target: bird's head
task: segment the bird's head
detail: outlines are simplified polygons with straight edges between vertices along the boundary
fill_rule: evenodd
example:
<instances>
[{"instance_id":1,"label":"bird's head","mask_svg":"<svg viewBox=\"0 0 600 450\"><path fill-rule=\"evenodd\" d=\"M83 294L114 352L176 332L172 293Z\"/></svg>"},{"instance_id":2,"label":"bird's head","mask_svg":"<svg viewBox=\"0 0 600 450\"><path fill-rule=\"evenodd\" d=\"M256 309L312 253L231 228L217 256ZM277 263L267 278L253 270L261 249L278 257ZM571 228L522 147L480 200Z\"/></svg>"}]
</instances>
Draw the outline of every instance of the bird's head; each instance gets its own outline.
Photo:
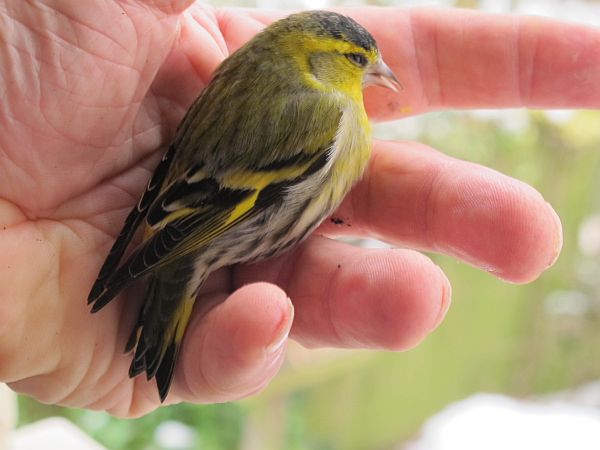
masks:
<instances>
[{"instance_id":1,"label":"bird's head","mask_svg":"<svg viewBox=\"0 0 600 450\"><path fill-rule=\"evenodd\" d=\"M326 11L310 11L292 15L276 23L272 29L286 54L294 59L300 70L305 82L318 89L335 90L354 96L361 96L362 88L371 85L378 85L397 91L401 88L400 82L384 61L380 53L376 42L370 33L351 18L337 13Z\"/></svg>"}]
</instances>

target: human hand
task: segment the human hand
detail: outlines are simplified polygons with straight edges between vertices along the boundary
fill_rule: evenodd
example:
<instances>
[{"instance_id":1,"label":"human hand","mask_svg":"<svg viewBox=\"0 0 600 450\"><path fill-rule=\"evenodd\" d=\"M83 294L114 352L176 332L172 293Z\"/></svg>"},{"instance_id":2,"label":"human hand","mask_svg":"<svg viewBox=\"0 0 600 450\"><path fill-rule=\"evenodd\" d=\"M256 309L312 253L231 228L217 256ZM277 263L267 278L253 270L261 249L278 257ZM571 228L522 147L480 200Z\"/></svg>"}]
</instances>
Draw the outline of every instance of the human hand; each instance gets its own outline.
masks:
<instances>
[{"instance_id":1,"label":"human hand","mask_svg":"<svg viewBox=\"0 0 600 450\"><path fill-rule=\"evenodd\" d=\"M276 17L262 11L218 10L196 3L183 13L190 0L89 1L85 2L4 0L0 9L2 111L0 119L0 268L0 380L45 402L98 409L131 416L147 413L159 405L154 382L126 377L130 358L121 353L139 307L138 296L131 292L92 317L84 301L127 212L135 202L183 113L221 60ZM441 270L416 251L359 249L316 235L296 250L273 261L218 271L205 285L187 334L169 401L218 402L254 394L269 382L283 362L287 335L310 347L328 346L403 350L414 346L441 322L450 302L450 285ZM373 32L386 59L406 88L394 98L378 88L367 90L366 99L372 118L391 119L407 115L445 108L529 106L534 107L600 107L600 30L533 18L493 16L463 11L367 9L347 11ZM378 237L394 244L452 255L514 283L532 281L557 258L561 244L561 226L554 212L533 188L486 168L451 158L417 143L376 142L369 171L337 213L351 229L326 222L318 232L330 236L351 230L353 234Z\"/></svg>"}]
</instances>

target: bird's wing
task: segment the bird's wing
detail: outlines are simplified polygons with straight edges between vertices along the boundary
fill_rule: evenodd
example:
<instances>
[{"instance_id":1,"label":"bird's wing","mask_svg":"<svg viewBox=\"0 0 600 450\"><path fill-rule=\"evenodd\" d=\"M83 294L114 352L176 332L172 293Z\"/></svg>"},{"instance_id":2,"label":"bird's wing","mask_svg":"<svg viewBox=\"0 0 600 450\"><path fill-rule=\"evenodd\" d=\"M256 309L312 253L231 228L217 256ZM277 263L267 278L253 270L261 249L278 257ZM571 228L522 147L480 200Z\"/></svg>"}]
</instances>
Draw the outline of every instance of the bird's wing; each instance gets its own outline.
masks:
<instances>
[{"instance_id":1,"label":"bird's wing","mask_svg":"<svg viewBox=\"0 0 600 450\"><path fill-rule=\"evenodd\" d=\"M122 230L113 245L108 255L90 292L88 299L88 303L92 303L100 294L104 290L105 284L117 269L123 255L140 223L143 221L149 207L159 194L170 167L175 154L175 147L171 146L162 158L155 171L138 203L131 211L125 221Z\"/></svg>"}]
</instances>

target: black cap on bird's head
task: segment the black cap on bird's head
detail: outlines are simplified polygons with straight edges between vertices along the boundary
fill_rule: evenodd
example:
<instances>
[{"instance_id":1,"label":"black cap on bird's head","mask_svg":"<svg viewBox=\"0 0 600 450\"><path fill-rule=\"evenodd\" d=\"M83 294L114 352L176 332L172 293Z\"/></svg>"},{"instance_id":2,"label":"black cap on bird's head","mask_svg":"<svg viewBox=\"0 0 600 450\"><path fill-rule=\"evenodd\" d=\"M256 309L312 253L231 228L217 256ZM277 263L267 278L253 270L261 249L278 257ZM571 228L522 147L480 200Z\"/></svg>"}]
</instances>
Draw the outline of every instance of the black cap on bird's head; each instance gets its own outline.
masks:
<instances>
[{"instance_id":1,"label":"black cap on bird's head","mask_svg":"<svg viewBox=\"0 0 600 450\"><path fill-rule=\"evenodd\" d=\"M371 34L363 27L351 18L334 12L318 10L320 11L311 11L290 16L292 20L297 16L303 20L306 27L318 35L344 40L352 43L368 52L377 50L377 43Z\"/></svg>"}]
</instances>

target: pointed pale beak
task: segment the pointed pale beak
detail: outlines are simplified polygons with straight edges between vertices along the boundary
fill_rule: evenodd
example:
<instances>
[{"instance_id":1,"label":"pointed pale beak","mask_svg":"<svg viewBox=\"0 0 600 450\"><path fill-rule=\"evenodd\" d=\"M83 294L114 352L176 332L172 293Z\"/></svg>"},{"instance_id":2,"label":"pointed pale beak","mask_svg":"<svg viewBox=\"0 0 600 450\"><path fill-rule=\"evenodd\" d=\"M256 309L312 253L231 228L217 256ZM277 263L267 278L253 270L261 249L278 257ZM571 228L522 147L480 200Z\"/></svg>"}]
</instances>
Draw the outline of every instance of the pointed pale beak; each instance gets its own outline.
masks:
<instances>
[{"instance_id":1,"label":"pointed pale beak","mask_svg":"<svg viewBox=\"0 0 600 450\"><path fill-rule=\"evenodd\" d=\"M380 58L377 63L373 64L368 70L363 81L365 86L376 85L384 87L393 90L394 92L398 92L403 89L401 84L392 71L383 60Z\"/></svg>"}]
</instances>

